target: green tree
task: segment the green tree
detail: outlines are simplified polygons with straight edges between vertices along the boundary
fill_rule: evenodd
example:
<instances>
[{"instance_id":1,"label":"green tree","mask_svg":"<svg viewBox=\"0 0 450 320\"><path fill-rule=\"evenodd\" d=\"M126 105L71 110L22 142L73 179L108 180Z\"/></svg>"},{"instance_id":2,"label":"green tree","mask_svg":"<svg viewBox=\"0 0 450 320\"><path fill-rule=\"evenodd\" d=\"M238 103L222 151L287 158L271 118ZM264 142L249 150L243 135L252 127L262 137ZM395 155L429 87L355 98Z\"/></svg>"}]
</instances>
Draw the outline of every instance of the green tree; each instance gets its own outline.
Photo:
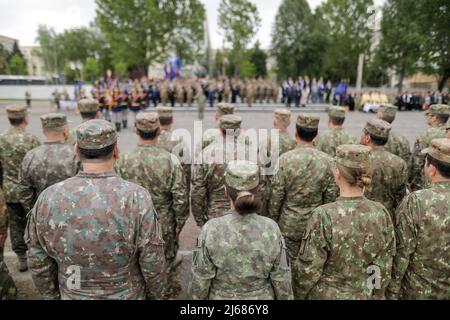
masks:
<instances>
[{"instance_id":1,"label":"green tree","mask_svg":"<svg viewBox=\"0 0 450 320\"><path fill-rule=\"evenodd\" d=\"M277 62L277 74L279 79L285 79L289 77L295 77L302 74L318 75L323 72L323 67L324 53L328 43L328 29L319 11L313 14L306 0L284 0L279 8L276 16L272 34L271 52Z\"/></svg>"},{"instance_id":2,"label":"green tree","mask_svg":"<svg viewBox=\"0 0 450 320\"><path fill-rule=\"evenodd\" d=\"M337 81L342 78L348 78L352 82L356 81L356 76L359 54L364 54L370 57L370 49L373 37L373 30L375 14L373 0L328 0L317 9L318 13L322 15L327 25L327 30L329 30L330 40L325 52L324 62L326 74L333 80Z\"/></svg>"},{"instance_id":3,"label":"green tree","mask_svg":"<svg viewBox=\"0 0 450 320\"><path fill-rule=\"evenodd\" d=\"M222 0L219 7L218 14L218 28L222 31L225 41L230 44L232 49L228 57L230 64L231 65L235 66L234 73L235 75L239 74L239 70L238 65L239 67L244 59L245 50L247 45L257 32L261 22L256 5L247 0Z\"/></svg>"},{"instance_id":4,"label":"green tree","mask_svg":"<svg viewBox=\"0 0 450 320\"><path fill-rule=\"evenodd\" d=\"M254 65L255 69L255 76L258 77L265 78L267 75L267 53L263 50L260 48L260 44L258 40L252 49L250 49L248 54L249 58L249 61Z\"/></svg>"},{"instance_id":5,"label":"green tree","mask_svg":"<svg viewBox=\"0 0 450 320\"><path fill-rule=\"evenodd\" d=\"M100 74L100 68L98 64L96 59L92 58L88 57L90 58L87 58L84 64L84 70L83 74L85 78L85 80L92 82L96 81L99 78Z\"/></svg>"},{"instance_id":6,"label":"green tree","mask_svg":"<svg viewBox=\"0 0 450 320\"><path fill-rule=\"evenodd\" d=\"M54 29L49 27L45 25L39 25L37 33L38 33L36 40L40 47L40 50L36 53L40 56L44 63L44 68L47 72L59 74L59 72L65 69L65 62L63 56L63 47Z\"/></svg>"},{"instance_id":7,"label":"green tree","mask_svg":"<svg viewBox=\"0 0 450 320\"><path fill-rule=\"evenodd\" d=\"M26 62L22 55L20 55L16 53L15 54L11 54L11 55L8 59L8 63L6 71L7 74L16 75L27 75L28 73Z\"/></svg>"},{"instance_id":8,"label":"green tree","mask_svg":"<svg viewBox=\"0 0 450 320\"><path fill-rule=\"evenodd\" d=\"M242 79L248 79L255 78L257 74L257 70L256 67L251 61L247 60L243 60L240 65L239 67L240 71L240 75Z\"/></svg>"},{"instance_id":9,"label":"green tree","mask_svg":"<svg viewBox=\"0 0 450 320\"><path fill-rule=\"evenodd\" d=\"M178 53L187 59L195 53L197 49L194 44L202 43L203 37L203 23L205 15L205 9L199 0L187 0L183 1L171 0L96 0L98 7L96 21L110 44L113 60L125 63L128 69L137 67L145 75L149 65L155 62L162 62L170 51Z\"/></svg>"}]
</instances>

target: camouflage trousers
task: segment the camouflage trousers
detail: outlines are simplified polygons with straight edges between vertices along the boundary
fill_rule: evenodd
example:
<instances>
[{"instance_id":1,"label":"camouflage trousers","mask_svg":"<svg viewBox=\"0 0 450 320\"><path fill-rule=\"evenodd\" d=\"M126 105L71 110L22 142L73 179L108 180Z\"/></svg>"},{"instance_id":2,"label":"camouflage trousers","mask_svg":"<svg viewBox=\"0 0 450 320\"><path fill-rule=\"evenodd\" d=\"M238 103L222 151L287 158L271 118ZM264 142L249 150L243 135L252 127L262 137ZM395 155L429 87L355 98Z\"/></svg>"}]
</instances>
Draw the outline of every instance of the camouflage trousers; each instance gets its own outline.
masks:
<instances>
[{"instance_id":1,"label":"camouflage trousers","mask_svg":"<svg viewBox=\"0 0 450 320\"><path fill-rule=\"evenodd\" d=\"M0 259L0 300L13 300L17 299L17 289L13 280L9 274L8 268L7 267L3 260Z\"/></svg>"},{"instance_id":2,"label":"camouflage trousers","mask_svg":"<svg viewBox=\"0 0 450 320\"><path fill-rule=\"evenodd\" d=\"M8 214L6 206L6 203L0 199L0 257L3 253L4 247L7 237L8 223Z\"/></svg>"},{"instance_id":3,"label":"camouflage trousers","mask_svg":"<svg viewBox=\"0 0 450 320\"><path fill-rule=\"evenodd\" d=\"M296 260L300 249L301 241L299 240L293 240L285 237L285 243L288 255L290 261L293 262Z\"/></svg>"},{"instance_id":4,"label":"camouflage trousers","mask_svg":"<svg viewBox=\"0 0 450 320\"><path fill-rule=\"evenodd\" d=\"M9 215L10 233L12 248L15 253L19 256L25 255L27 251L27 246L24 240L24 232L27 224L27 220L26 213L24 209L20 203L7 203L7 206Z\"/></svg>"},{"instance_id":5,"label":"camouflage trousers","mask_svg":"<svg viewBox=\"0 0 450 320\"><path fill-rule=\"evenodd\" d=\"M174 263L176 258L179 246L178 241L176 238L175 232L164 232L163 237L165 243L164 247L164 251L165 255L167 268L171 268L173 263Z\"/></svg>"}]
</instances>

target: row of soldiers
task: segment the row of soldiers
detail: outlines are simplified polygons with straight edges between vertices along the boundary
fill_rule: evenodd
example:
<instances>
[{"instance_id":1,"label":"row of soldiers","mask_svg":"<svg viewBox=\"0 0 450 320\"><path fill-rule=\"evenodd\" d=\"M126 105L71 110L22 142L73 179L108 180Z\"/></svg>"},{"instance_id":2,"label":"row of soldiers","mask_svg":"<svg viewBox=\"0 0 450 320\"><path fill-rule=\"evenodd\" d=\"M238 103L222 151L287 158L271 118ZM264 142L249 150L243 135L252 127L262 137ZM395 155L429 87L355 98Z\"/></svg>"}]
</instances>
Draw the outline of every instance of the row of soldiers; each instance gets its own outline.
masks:
<instances>
[{"instance_id":1,"label":"row of soldiers","mask_svg":"<svg viewBox=\"0 0 450 320\"><path fill-rule=\"evenodd\" d=\"M360 144L341 128L345 120L345 109L333 106L329 111L329 131L318 137L318 116L298 115L295 139L288 134L291 113L284 109L275 110L274 128L280 131L280 156L275 159L277 170L270 176L262 175L262 166L246 161L224 163L218 156L223 150L223 139L230 134L235 144L224 152L234 154L239 147L252 148L242 129L242 119L234 113L233 105L220 104L216 116L218 128L206 131L202 141L203 163L192 166L179 160L184 156L173 149L182 142L170 139L173 116L171 108L159 107L157 112L142 112L137 115L135 131L140 142L134 151L119 157L116 129L107 122L94 119L100 116L98 103L84 99L79 106L81 116L86 121L76 129L76 157L67 141L69 135L66 116L58 114L45 115L41 120L47 141L42 147L36 138L25 132L28 119L26 107L10 106L7 110L12 127L0 137L0 159L3 171L3 186L10 219L11 240L23 272L27 269L26 249L34 281L42 296L49 299L108 298L135 299L168 297L171 292L171 277L175 268L179 235L189 215L189 200L194 218L202 230L193 254L191 296L198 299L217 298L239 299L342 298L448 298L448 230L450 141L442 138L450 128L445 123L450 113L447 105L430 108L427 118L431 127L419 138L414 151L412 164L424 163L422 171L433 184L427 189L407 195L408 163L384 148L392 138L390 124L380 118L395 120L395 109L387 105L380 110L378 119L370 119L361 132ZM376 266L380 269L381 285L375 289L365 285L367 266ZM67 279L73 267L81 269L81 286L75 289ZM270 153L270 146L259 146L260 152ZM14 291L11 286L1 290Z\"/></svg>"}]
</instances>

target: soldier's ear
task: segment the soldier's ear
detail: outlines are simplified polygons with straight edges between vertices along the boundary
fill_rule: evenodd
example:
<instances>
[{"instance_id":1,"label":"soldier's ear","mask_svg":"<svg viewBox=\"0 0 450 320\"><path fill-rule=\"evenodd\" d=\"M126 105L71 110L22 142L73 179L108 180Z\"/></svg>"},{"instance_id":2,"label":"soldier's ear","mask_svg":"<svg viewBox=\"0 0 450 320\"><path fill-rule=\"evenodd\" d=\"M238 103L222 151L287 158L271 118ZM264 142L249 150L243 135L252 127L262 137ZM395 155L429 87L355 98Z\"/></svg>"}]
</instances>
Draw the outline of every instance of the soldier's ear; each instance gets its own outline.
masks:
<instances>
[{"instance_id":1,"label":"soldier's ear","mask_svg":"<svg viewBox=\"0 0 450 320\"><path fill-rule=\"evenodd\" d=\"M118 145L117 142L114 148L113 155L113 156L115 160L119 159L120 154Z\"/></svg>"},{"instance_id":2,"label":"soldier's ear","mask_svg":"<svg viewBox=\"0 0 450 320\"><path fill-rule=\"evenodd\" d=\"M73 146L74 150L75 155L76 153L77 159L81 161L81 157L79 149L77 145L77 143Z\"/></svg>"}]
</instances>

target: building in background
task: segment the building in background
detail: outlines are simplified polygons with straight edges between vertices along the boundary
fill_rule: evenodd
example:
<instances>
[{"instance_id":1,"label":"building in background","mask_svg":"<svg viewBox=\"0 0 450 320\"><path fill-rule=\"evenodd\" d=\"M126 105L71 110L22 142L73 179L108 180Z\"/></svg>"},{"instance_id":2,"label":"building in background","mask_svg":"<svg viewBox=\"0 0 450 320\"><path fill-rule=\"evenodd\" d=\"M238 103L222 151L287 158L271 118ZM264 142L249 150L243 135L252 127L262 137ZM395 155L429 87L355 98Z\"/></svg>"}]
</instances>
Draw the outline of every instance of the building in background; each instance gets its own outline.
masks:
<instances>
[{"instance_id":1,"label":"building in background","mask_svg":"<svg viewBox=\"0 0 450 320\"><path fill-rule=\"evenodd\" d=\"M44 63L41 57L38 56L38 52L40 48L39 46L21 46L19 47L26 61L28 70L28 74L31 76L44 76L48 74L44 71Z\"/></svg>"},{"instance_id":2,"label":"building in background","mask_svg":"<svg viewBox=\"0 0 450 320\"><path fill-rule=\"evenodd\" d=\"M18 43L18 40L16 39L1 35L0 36L0 43L7 52L11 52L13 49L15 43Z\"/></svg>"}]
</instances>

